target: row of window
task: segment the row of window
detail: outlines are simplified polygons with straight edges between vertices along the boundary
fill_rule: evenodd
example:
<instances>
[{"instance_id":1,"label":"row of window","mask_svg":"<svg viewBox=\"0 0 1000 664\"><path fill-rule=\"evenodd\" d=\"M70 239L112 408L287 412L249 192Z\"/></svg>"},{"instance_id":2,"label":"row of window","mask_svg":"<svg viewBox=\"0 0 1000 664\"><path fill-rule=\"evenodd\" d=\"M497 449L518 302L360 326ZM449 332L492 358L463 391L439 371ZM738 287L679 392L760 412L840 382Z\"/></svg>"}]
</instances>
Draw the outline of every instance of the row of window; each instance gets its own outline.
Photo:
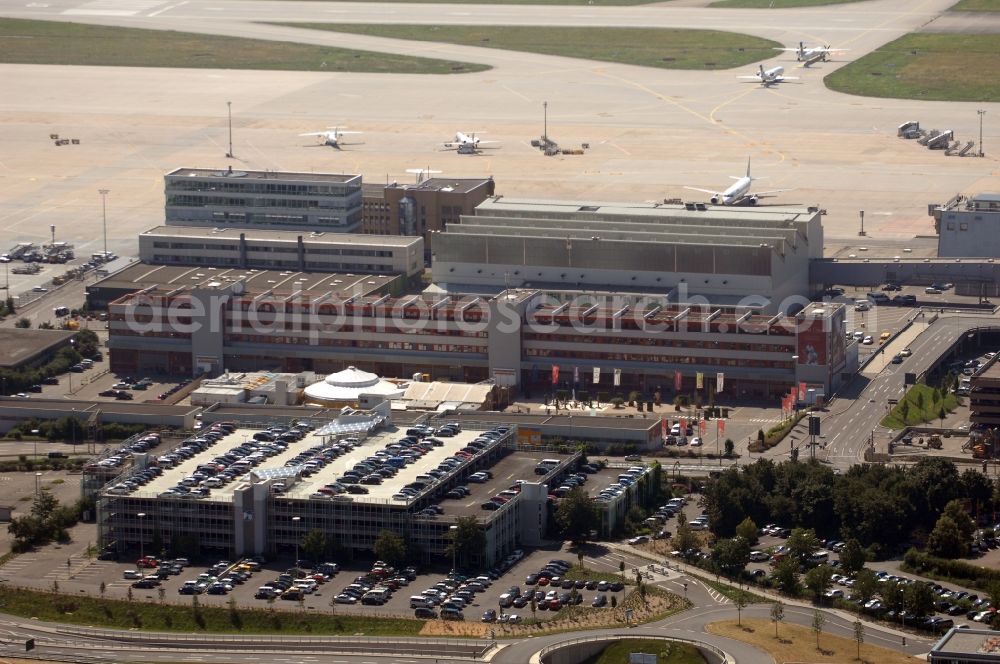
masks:
<instances>
[{"instance_id":1,"label":"row of window","mask_svg":"<svg viewBox=\"0 0 1000 664\"><path fill-rule=\"evenodd\" d=\"M265 194L298 195L305 196L323 194L341 196L361 193L361 184L292 184L273 181L261 181L245 180L209 181L186 177L174 179L167 179L167 192L179 191L202 192L230 192L252 194Z\"/></svg>"},{"instance_id":2,"label":"row of window","mask_svg":"<svg viewBox=\"0 0 1000 664\"><path fill-rule=\"evenodd\" d=\"M619 345L674 347L695 348L714 350L764 352L789 352L793 349L787 344L775 344L746 341L723 342L710 340L685 340L666 337L615 337L596 334L551 334L524 332L524 340L529 341Z\"/></svg>"},{"instance_id":3,"label":"row of window","mask_svg":"<svg viewBox=\"0 0 1000 664\"><path fill-rule=\"evenodd\" d=\"M524 350L524 356L535 358L549 358L557 360L575 361L584 360L671 364L685 364L739 367L774 368L790 370L794 368L794 362L788 361L755 360L751 359L714 357L699 357L687 355L662 355L604 352L589 352L567 351L559 349L537 349L529 348Z\"/></svg>"}]
</instances>

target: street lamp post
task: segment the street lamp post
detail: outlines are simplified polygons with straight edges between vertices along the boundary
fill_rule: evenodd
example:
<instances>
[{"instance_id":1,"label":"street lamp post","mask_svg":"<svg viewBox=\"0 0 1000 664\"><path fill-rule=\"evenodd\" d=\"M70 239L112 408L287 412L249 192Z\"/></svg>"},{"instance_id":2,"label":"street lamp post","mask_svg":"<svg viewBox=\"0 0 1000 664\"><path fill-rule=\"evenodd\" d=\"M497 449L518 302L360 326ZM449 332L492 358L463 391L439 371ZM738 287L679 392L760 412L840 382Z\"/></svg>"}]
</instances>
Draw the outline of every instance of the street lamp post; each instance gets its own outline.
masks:
<instances>
[{"instance_id":1,"label":"street lamp post","mask_svg":"<svg viewBox=\"0 0 1000 664\"><path fill-rule=\"evenodd\" d=\"M228 121L229 145L229 149L226 155L227 158L233 158L232 135L232 126L231 101L227 101Z\"/></svg>"},{"instance_id":2,"label":"street lamp post","mask_svg":"<svg viewBox=\"0 0 1000 664\"><path fill-rule=\"evenodd\" d=\"M987 110L977 110L977 114L979 115L979 157L984 157L983 142L983 117Z\"/></svg>"},{"instance_id":3,"label":"street lamp post","mask_svg":"<svg viewBox=\"0 0 1000 664\"><path fill-rule=\"evenodd\" d=\"M106 212L106 199L107 195L111 191L108 189L99 189L99 193L102 198L102 216L103 238L103 251L104 260L106 261L108 256L107 237Z\"/></svg>"},{"instance_id":4,"label":"street lamp post","mask_svg":"<svg viewBox=\"0 0 1000 664\"><path fill-rule=\"evenodd\" d=\"M38 499L40 492L39 484L42 473L37 471L35 474L35 496L36 500Z\"/></svg>"},{"instance_id":5,"label":"street lamp post","mask_svg":"<svg viewBox=\"0 0 1000 664\"><path fill-rule=\"evenodd\" d=\"M456 573L457 547L457 535L458 525L451 525L449 528L449 534L451 539L452 557L452 567L451 569L452 573Z\"/></svg>"},{"instance_id":6,"label":"street lamp post","mask_svg":"<svg viewBox=\"0 0 1000 664\"><path fill-rule=\"evenodd\" d=\"M140 560L144 559L144 540L143 533L142 522L146 514L142 512L137 514L138 522L138 535L140 546Z\"/></svg>"},{"instance_id":7,"label":"street lamp post","mask_svg":"<svg viewBox=\"0 0 1000 664\"><path fill-rule=\"evenodd\" d=\"M543 141L546 142L548 141L547 132L547 101L543 101Z\"/></svg>"},{"instance_id":8,"label":"street lamp post","mask_svg":"<svg viewBox=\"0 0 1000 664\"><path fill-rule=\"evenodd\" d=\"M297 516L293 516L291 519L294 525L293 527L294 531L295 531L293 535L295 539L295 562L294 566L297 567L299 558L299 545L298 528L298 524L301 520L301 517Z\"/></svg>"},{"instance_id":9,"label":"street lamp post","mask_svg":"<svg viewBox=\"0 0 1000 664\"><path fill-rule=\"evenodd\" d=\"M33 455L37 461L38 454L37 449L37 440L40 433L40 429L33 429L31 432L33 439ZM36 483L37 486L37 480Z\"/></svg>"}]
</instances>

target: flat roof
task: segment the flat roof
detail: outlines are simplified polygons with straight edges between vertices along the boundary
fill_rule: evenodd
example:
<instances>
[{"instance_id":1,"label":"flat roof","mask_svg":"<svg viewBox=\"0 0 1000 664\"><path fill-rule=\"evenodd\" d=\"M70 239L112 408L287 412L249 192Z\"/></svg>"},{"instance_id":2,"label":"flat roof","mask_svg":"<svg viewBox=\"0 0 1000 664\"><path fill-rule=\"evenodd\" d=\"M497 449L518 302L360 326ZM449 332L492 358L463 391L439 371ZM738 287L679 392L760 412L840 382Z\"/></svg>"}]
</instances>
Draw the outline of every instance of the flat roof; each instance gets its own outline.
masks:
<instances>
[{"instance_id":1,"label":"flat roof","mask_svg":"<svg viewBox=\"0 0 1000 664\"><path fill-rule=\"evenodd\" d=\"M961 629L951 628L932 649L931 653L938 655L950 654L961 655L978 655L984 658L980 661L995 661L1000 662L1000 631L984 629Z\"/></svg>"},{"instance_id":2,"label":"flat roof","mask_svg":"<svg viewBox=\"0 0 1000 664\"><path fill-rule=\"evenodd\" d=\"M49 350L66 343L75 333L74 331L9 328L0 328L0 346L4 351L0 356L0 367L13 367L34 359Z\"/></svg>"},{"instance_id":3,"label":"flat roof","mask_svg":"<svg viewBox=\"0 0 1000 664\"><path fill-rule=\"evenodd\" d=\"M515 480L522 479L533 483L541 481L542 477L535 474L534 469L542 459L550 458L564 460L572 455L546 451L518 451L504 457L488 469L493 474L492 478L481 484L469 482L464 483L470 490L470 495L457 499L442 498L438 504L443 508L445 517L452 516L487 515L490 513L482 510L481 505L500 492L511 487Z\"/></svg>"},{"instance_id":4,"label":"flat roof","mask_svg":"<svg viewBox=\"0 0 1000 664\"><path fill-rule=\"evenodd\" d=\"M282 495L286 498L306 499L325 485L341 478L345 472L361 461L400 439L404 435L405 427L390 427L364 439L358 447L334 459L313 475L301 478ZM390 502L392 496L418 476L437 467L445 457L451 456L480 434L478 430L465 430L453 437L440 437L444 445L433 449L402 469L393 477L386 479L379 485L365 485L369 494L350 494L353 502ZM179 464L164 471L137 494L160 494L194 472L201 465L249 440L259 429L238 428L234 433ZM251 471L256 473L285 467L285 463L303 451L324 443L324 438L313 431L300 440L289 444L286 450L265 460ZM221 488L212 489L210 495L201 501L229 500L241 481L234 481ZM408 503L404 501L392 502L404 508ZM166 453L158 450L159 455Z\"/></svg>"},{"instance_id":5,"label":"flat roof","mask_svg":"<svg viewBox=\"0 0 1000 664\"><path fill-rule=\"evenodd\" d=\"M186 177L215 179L270 180L327 183L345 183L361 179L361 175L351 174L317 173L266 171L240 170L232 169L217 169L181 167L166 174L166 177Z\"/></svg>"},{"instance_id":6,"label":"flat roof","mask_svg":"<svg viewBox=\"0 0 1000 664\"><path fill-rule=\"evenodd\" d=\"M419 236L406 236L363 234L350 234L331 232L315 232L218 227L214 228L186 226L160 225L143 232L139 236L172 237L216 239L220 238L237 240L243 235L248 242L259 241L278 241L297 242L300 238L305 242L312 243L352 245L357 248L362 245L407 247L423 243L423 238Z\"/></svg>"},{"instance_id":7,"label":"flat roof","mask_svg":"<svg viewBox=\"0 0 1000 664\"><path fill-rule=\"evenodd\" d=\"M134 263L124 269L96 282L90 288L110 288L136 291L151 288L161 290L201 287L214 283L225 285L243 280L246 284L248 292L260 293L270 290L281 292L303 291L323 294L332 291L353 295L360 291L364 295L370 295L389 285L398 277L393 275L263 270L252 269L153 265L145 263Z\"/></svg>"},{"instance_id":8,"label":"flat roof","mask_svg":"<svg viewBox=\"0 0 1000 664\"><path fill-rule=\"evenodd\" d=\"M93 401L35 398L33 396L27 399L19 398L0 397L0 409L10 408L22 411L33 411L56 410L61 411L66 415L75 415L83 417L93 414L103 417L119 415L134 416L140 415L145 416L182 417L188 414L202 410L198 407L179 405L175 406L155 403L120 401Z\"/></svg>"},{"instance_id":9,"label":"flat roof","mask_svg":"<svg viewBox=\"0 0 1000 664\"><path fill-rule=\"evenodd\" d=\"M492 178L462 178L464 179L452 178L438 177L427 179L416 185L405 186L409 190L430 190L451 193L457 193L461 194L468 193L480 187L488 185Z\"/></svg>"},{"instance_id":10,"label":"flat roof","mask_svg":"<svg viewBox=\"0 0 1000 664\"><path fill-rule=\"evenodd\" d=\"M476 216L506 215L515 212L527 217L531 213L564 215L573 214L575 219L586 219L585 214L657 218L671 217L720 220L725 219L752 219L756 221L808 221L819 213L818 209L807 206L777 205L739 206L707 206L703 209L690 210L682 203L632 202L612 202L573 200L559 200L496 196L488 198L476 207Z\"/></svg>"},{"instance_id":11,"label":"flat roof","mask_svg":"<svg viewBox=\"0 0 1000 664\"><path fill-rule=\"evenodd\" d=\"M981 378L995 381L1000 380L1000 363L995 356L989 362L987 367L972 379Z\"/></svg>"}]
</instances>

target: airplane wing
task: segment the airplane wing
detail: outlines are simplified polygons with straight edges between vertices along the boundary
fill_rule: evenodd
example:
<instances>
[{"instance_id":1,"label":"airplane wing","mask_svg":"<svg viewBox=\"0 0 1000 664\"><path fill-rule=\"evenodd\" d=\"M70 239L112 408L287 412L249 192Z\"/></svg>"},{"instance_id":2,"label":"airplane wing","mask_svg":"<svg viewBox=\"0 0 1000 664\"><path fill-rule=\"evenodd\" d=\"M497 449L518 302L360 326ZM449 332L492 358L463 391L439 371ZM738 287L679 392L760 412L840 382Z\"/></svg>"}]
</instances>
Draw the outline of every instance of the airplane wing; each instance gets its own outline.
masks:
<instances>
[{"instance_id":1,"label":"airplane wing","mask_svg":"<svg viewBox=\"0 0 1000 664\"><path fill-rule=\"evenodd\" d=\"M331 133L329 132L312 132L308 133L304 133L298 135L300 136L327 136Z\"/></svg>"},{"instance_id":2,"label":"airplane wing","mask_svg":"<svg viewBox=\"0 0 1000 664\"><path fill-rule=\"evenodd\" d=\"M736 78L748 80L753 80L757 81L761 80L760 76L756 75L747 75L743 76L739 76Z\"/></svg>"},{"instance_id":3,"label":"airplane wing","mask_svg":"<svg viewBox=\"0 0 1000 664\"><path fill-rule=\"evenodd\" d=\"M773 47L773 50L797 52L801 49L798 48L782 47Z\"/></svg>"},{"instance_id":4,"label":"airplane wing","mask_svg":"<svg viewBox=\"0 0 1000 664\"><path fill-rule=\"evenodd\" d=\"M364 132L356 131L337 131L338 136L339 135L352 135L361 134Z\"/></svg>"},{"instance_id":5,"label":"airplane wing","mask_svg":"<svg viewBox=\"0 0 1000 664\"><path fill-rule=\"evenodd\" d=\"M790 191L792 191L795 189L780 189L776 190L757 192L753 192L747 195L750 196L755 196L758 198L767 197L771 197L779 193Z\"/></svg>"},{"instance_id":6,"label":"airplane wing","mask_svg":"<svg viewBox=\"0 0 1000 664\"><path fill-rule=\"evenodd\" d=\"M485 141L481 140L476 143L479 145L490 144L497 143L500 141L495 141L489 140Z\"/></svg>"},{"instance_id":7,"label":"airplane wing","mask_svg":"<svg viewBox=\"0 0 1000 664\"><path fill-rule=\"evenodd\" d=\"M685 189L697 191L714 195L718 195L720 193L714 190L710 190L689 186L684 186Z\"/></svg>"},{"instance_id":8,"label":"airplane wing","mask_svg":"<svg viewBox=\"0 0 1000 664\"><path fill-rule=\"evenodd\" d=\"M774 79L776 81L794 80L798 80L799 78L800 77L781 76Z\"/></svg>"}]
</instances>

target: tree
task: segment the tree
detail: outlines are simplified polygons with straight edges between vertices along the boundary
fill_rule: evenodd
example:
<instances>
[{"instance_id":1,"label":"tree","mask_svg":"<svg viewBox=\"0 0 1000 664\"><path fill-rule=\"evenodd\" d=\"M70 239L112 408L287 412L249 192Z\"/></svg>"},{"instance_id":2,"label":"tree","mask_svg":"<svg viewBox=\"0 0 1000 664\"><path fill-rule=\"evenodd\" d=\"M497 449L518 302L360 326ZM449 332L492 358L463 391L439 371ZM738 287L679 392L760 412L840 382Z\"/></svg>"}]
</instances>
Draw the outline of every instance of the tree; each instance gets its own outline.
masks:
<instances>
[{"instance_id":1,"label":"tree","mask_svg":"<svg viewBox=\"0 0 1000 664\"><path fill-rule=\"evenodd\" d=\"M966 469L961 476L961 480L965 496L969 499L977 515L985 511L991 511L993 506L994 483L985 474L973 469Z\"/></svg>"},{"instance_id":2,"label":"tree","mask_svg":"<svg viewBox=\"0 0 1000 664\"><path fill-rule=\"evenodd\" d=\"M775 625L775 637L778 638L778 624L783 621L785 617L784 614L784 605L780 600L773 603L770 614L771 620Z\"/></svg>"},{"instance_id":3,"label":"tree","mask_svg":"<svg viewBox=\"0 0 1000 664\"><path fill-rule=\"evenodd\" d=\"M456 529L449 532L453 533L450 548L452 548L459 565L464 566L479 556L486 547L486 536L481 526L475 516L458 517L455 523Z\"/></svg>"},{"instance_id":4,"label":"tree","mask_svg":"<svg viewBox=\"0 0 1000 664\"><path fill-rule=\"evenodd\" d=\"M857 644L857 659L860 660L861 656L860 650L864 640L864 624L859 620L855 620L854 625L854 637Z\"/></svg>"},{"instance_id":5,"label":"tree","mask_svg":"<svg viewBox=\"0 0 1000 664\"><path fill-rule=\"evenodd\" d=\"M676 533L673 539L674 546L686 556L687 552L698 549L700 545L700 541L687 522L683 510L677 514L677 522Z\"/></svg>"},{"instance_id":6,"label":"tree","mask_svg":"<svg viewBox=\"0 0 1000 664\"><path fill-rule=\"evenodd\" d=\"M738 626L741 626L741 612L749 603L749 594L741 589L736 591L732 600L738 612Z\"/></svg>"},{"instance_id":7,"label":"tree","mask_svg":"<svg viewBox=\"0 0 1000 664\"><path fill-rule=\"evenodd\" d=\"M969 550L970 540L964 536L962 530L949 515L942 515L937 522L927 541L927 552L934 556L951 559L958 558L966 554Z\"/></svg>"},{"instance_id":8,"label":"tree","mask_svg":"<svg viewBox=\"0 0 1000 664\"><path fill-rule=\"evenodd\" d=\"M804 581L805 585L812 593L817 600L830 588L832 581L833 570L829 565L823 564L808 570L804 576Z\"/></svg>"},{"instance_id":9,"label":"tree","mask_svg":"<svg viewBox=\"0 0 1000 664\"><path fill-rule=\"evenodd\" d=\"M406 559L406 542L399 534L387 529L383 529L379 534L373 546L373 550L377 557L393 566L397 566Z\"/></svg>"},{"instance_id":10,"label":"tree","mask_svg":"<svg viewBox=\"0 0 1000 664\"><path fill-rule=\"evenodd\" d=\"M820 650L819 638L826 621L825 615L819 610L815 609L813 613L812 623L811 625L816 637L816 644L817 650Z\"/></svg>"},{"instance_id":11,"label":"tree","mask_svg":"<svg viewBox=\"0 0 1000 664\"><path fill-rule=\"evenodd\" d=\"M906 590L908 586L906 586L894 580L890 580L882 584L882 588L880 593L887 610L901 614L906 605Z\"/></svg>"},{"instance_id":12,"label":"tree","mask_svg":"<svg viewBox=\"0 0 1000 664\"><path fill-rule=\"evenodd\" d=\"M532 620L535 621L536 617L537 603L535 599L533 593L530 602L530 608L532 615ZM612 596L612 606L614 606L614 596Z\"/></svg>"},{"instance_id":13,"label":"tree","mask_svg":"<svg viewBox=\"0 0 1000 664\"><path fill-rule=\"evenodd\" d=\"M924 616L934 612L934 608L935 596L933 591L926 583L916 582L907 585L905 590L904 599L904 604L905 608L918 616Z\"/></svg>"},{"instance_id":14,"label":"tree","mask_svg":"<svg viewBox=\"0 0 1000 664\"><path fill-rule=\"evenodd\" d=\"M800 528L794 528L787 541L787 545L789 552L789 556L795 558L799 564L805 565L813 554L820 548L819 541L815 533L812 529Z\"/></svg>"},{"instance_id":15,"label":"tree","mask_svg":"<svg viewBox=\"0 0 1000 664\"><path fill-rule=\"evenodd\" d=\"M940 409L938 414L938 418L941 422L941 426L943 429L944 421L946 418L948 413L945 407L942 405Z\"/></svg>"},{"instance_id":16,"label":"tree","mask_svg":"<svg viewBox=\"0 0 1000 664\"><path fill-rule=\"evenodd\" d=\"M730 458L734 456L735 450L735 444L733 440L729 438L724 441L724 451L723 453L726 458Z\"/></svg>"},{"instance_id":17,"label":"tree","mask_svg":"<svg viewBox=\"0 0 1000 664\"><path fill-rule=\"evenodd\" d=\"M43 488L36 494L31 507L31 514L37 518L43 520L48 519L55 511L59 505L58 501L47 488Z\"/></svg>"},{"instance_id":18,"label":"tree","mask_svg":"<svg viewBox=\"0 0 1000 664\"><path fill-rule=\"evenodd\" d=\"M863 602L871 600L879 589L880 583L872 570L866 568L859 571L856 576L853 588L855 596Z\"/></svg>"},{"instance_id":19,"label":"tree","mask_svg":"<svg viewBox=\"0 0 1000 664\"><path fill-rule=\"evenodd\" d=\"M599 522L599 517L595 506L586 491L580 487L575 487L564 496L556 509L555 518L563 537L577 544L583 544L589 537L590 533Z\"/></svg>"},{"instance_id":20,"label":"tree","mask_svg":"<svg viewBox=\"0 0 1000 664\"><path fill-rule=\"evenodd\" d=\"M321 560L324 555L327 548L327 541L325 533L319 529L311 529L304 537L300 545L303 553L307 556L309 560L316 562Z\"/></svg>"},{"instance_id":21,"label":"tree","mask_svg":"<svg viewBox=\"0 0 1000 664\"><path fill-rule=\"evenodd\" d=\"M839 557L841 567L846 575L850 576L855 574L863 568L867 558L866 552L856 538L849 538L845 543L843 548L840 552Z\"/></svg>"},{"instance_id":22,"label":"tree","mask_svg":"<svg viewBox=\"0 0 1000 664\"><path fill-rule=\"evenodd\" d=\"M21 329L27 329L31 327L31 321L25 317L21 317L15 322L14 327Z\"/></svg>"},{"instance_id":23,"label":"tree","mask_svg":"<svg viewBox=\"0 0 1000 664\"><path fill-rule=\"evenodd\" d=\"M955 499L949 502L944 508L943 515L950 517L955 523L961 533L963 538L971 541L976 528L974 522L966 510L963 501Z\"/></svg>"},{"instance_id":24,"label":"tree","mask_svg":"<svg viewBox=\"0 0 1000 664\"><path fill-rule=\"evenodd\" d=\"M742 573L749 561L750 545L744 537L738 536L733 538L725 538L717 540L713 546L711 552L712 560L717 570L728 577L737 577Z\"/></svg>"},{"instance_id":25,"label":"tree","mask_svg":"<svg viewBox=\"0 0 1000 664\"><path fill-rule=\"evenodd\" d=\"M772 579L781 592L793 596L797 596L800 590L799 581L799 563L793 557L789 556L783 559L775 565L772 575Z\"/></svg>"},{"instance_id":26,"label":"tree","mask_svg":"<svg viewBox=\"0 0 1000 664\"><path fill-rule=\"evenodd\" d=\"M756 544L758 541L758 527L751 517L747 516L744 520L737 525L736 530L736 535L747 541L751 546Z\"/></svg>"},{"instance_id":27,"label":"tree","mask_svg":"<svg viewBox=\"0 0 1000 664\"><path fill-rule=\"evenodd\" d=\"M102 600L104 599L106 593L107 587L105 582L101 580L99 587L99 593Z\"/></svg>"},{"instance_id":28,"label":"tree","mask_svg":"<svg viewBox=\"0 0 1000 664\"><path fill-rule=\"evenodd\" d=\"M99 340L97 334L91 330L87 329L81 329L74 337L75 345L78 352L85 357L92 357L98 352L99 344Z\"/></svg>"},{"instance_id":29,"label":"tree","mask_svg":"<svg viewBox=\"0 0 1000 664\"><path fill-rule=\"evenodd\" d=\"M1000 607L1000 581L991 581L985 586L985 591L990 601L990 606L996 607Z\"/></svg>"}]
</instances>

